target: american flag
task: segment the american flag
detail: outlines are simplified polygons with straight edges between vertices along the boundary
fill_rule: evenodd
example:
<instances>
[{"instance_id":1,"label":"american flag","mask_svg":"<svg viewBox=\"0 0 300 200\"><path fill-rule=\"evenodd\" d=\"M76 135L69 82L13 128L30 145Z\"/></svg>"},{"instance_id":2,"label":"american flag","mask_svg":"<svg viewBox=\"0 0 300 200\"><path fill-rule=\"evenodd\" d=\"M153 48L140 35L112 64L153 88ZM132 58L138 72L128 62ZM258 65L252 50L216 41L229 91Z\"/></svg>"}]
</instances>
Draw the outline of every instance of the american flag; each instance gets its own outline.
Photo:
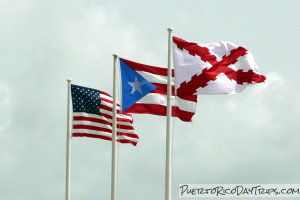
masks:
<instances>
[{"instance_id":1,"label":"american flag","mask_svg":"<svg viewBox=\"0 0 300 200\"><path fill-rule=\"evenodd\" d=\"M90 88L80 86L71 84L71 91L73 110L73 122L72 137L87 137L98 138L106 140L112 140L112 125L113 105L113 101L112 96L102 91ZM133 121L131 114L123 113L120 112L120 106L121 105L117 104L117 142L124 143L129 143L133 145L136 145L139 139L132 125Z\"/></svg>"},{"instance_id":2,"label":"american flag","mask_svg":"<svg viewBox=\"0 0 300 200\"><path fill-rule=\"evenodd\" d=\"M134 70L144 78L156 87L156 89L146 95L130 107L126 112L130 113L145 114L151 114L165 116L167 115L167 79L168 69L164 68L146 65L138 63L122 58L120 58L120 62L126 63L130 68ZM197 95L188 95L179 97L175 95L174 74L174 70L172 70L172 99L175 100L175 105L172 106L172 116L177 117L183 121L188 122L192 121L192 118L195 113L197 104Z\"/></svg>"}]
</instances>

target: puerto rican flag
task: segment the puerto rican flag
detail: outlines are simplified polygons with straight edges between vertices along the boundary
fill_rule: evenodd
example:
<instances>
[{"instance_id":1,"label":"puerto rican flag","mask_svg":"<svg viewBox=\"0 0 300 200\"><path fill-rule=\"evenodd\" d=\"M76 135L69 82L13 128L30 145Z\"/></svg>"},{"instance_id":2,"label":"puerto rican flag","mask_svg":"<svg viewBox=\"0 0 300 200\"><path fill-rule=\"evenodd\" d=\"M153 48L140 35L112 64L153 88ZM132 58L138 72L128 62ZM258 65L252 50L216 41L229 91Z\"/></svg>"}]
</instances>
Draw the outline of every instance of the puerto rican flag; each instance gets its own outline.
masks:
<instances>
[{"instance_id":1,"label":"puerto rican flag","mask_svg":"<svg viewBox=\"0 0 300 200\"><path fill-rule=\"evenodd\" d=\"M127 60L121 57L119 60L121 76L121 98L122 112L130 113L143 114L150 114L157 115L166 116L167 112L167 68L164 68L146 65ZM172 69L172 95L173 103L175 100L175 105L172 106L172 116L177 117L183 121L190 122L195 112L197 104L197 95L187 95L179 97L175 96L174 76L174 72Z\"/></svg>"},{"instance_id":2,"label":"puerto rican flag","mask_svg":"<svg viewBox=\"0 0 300 200\"><path fill-rule=\"evenodd\" d=\"M182 96L196 94L228 94L241 93L249 84L264 82L266 78L265 76L261 75L252 55L248 50L243 47L238 46L230 42L224 41L205 44L190 42L177 37L173 37L173 54L175 73L175 84L178 96Z\"/></svg>"}]
</instances>

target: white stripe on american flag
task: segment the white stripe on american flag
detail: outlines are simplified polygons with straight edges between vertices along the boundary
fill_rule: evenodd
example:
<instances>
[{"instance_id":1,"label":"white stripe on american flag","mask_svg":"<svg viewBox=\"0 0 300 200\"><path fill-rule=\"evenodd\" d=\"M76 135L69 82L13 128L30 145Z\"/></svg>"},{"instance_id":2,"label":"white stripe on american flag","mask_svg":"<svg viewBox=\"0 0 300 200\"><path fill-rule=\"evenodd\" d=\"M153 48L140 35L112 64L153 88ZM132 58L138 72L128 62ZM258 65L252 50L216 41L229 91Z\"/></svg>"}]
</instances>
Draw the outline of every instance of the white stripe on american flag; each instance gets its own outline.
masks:
<instances>
[{"instance_id":1,"label":"white stripe on american flag","mask_svg":"<svg viewBox=\"0 0 300 200\"><path fill-rule=\"evenodd\" d=\"M85 129L76 129L72 132L76 134L77 133L82 133L96 135L103 136L111 138L110 139L111 141L112 134L110 133L101 132L101 133L98 131L89 130ZM127 136L119 135L117 137L118 140L122 140L127 141L129 140L135 143L137 143L139 139L135 138L128 138Z\"/></svg>"},{"instance_id":2,"label":"white stripe on american flag","mask_svg":"<svg viewBox=\"0 0 300 200\"><path fill-rule=\"evenodd\" d=\"M132 117L127 115L122 114L118 114L117 118L118 116L118 119L125 119L132 120ZM112 118L112 112L105 109L100 109L100 112L106 114L110 115Z\"/></svg>"},{"instance_id":3,"label":"white stripe on american flag","mask_svg":"<svg viewBox=\"0 0 300 200\"><path fill-rule=\"evenodd\" d=\"M112 126L108 124L99 123L97 122L93 122L85 120L74 120L73 123L73 125L86 125L88 126L95 127L95 129L99 128L103 128L109 130L110 133L112 130ZM135 131L133 130L118 128L117 126L117 131L119 132L126 133L130 133L135 134ZM119 123L118 125L120 125Z\"/></svg>"},{"instance_id":4,"label":"white stripe on american flag","mask_svg":"<svg viewBox=\"0 0 300 200\"><path fill-rule=\"evenodd\" d=\"M112 102L113 100L114 99L110 96L107 96L107 95L101 92L100 93L100 98L103 99L104 99L108 100Z\"/></svg>"},{"instance_id":5,"label":"white stripe on american flag","mask_svg":"<svg viewBox=\"0 0 300 200\"><path fill-rule=\"evenodd\" d=\"M105 105L112 108L113 106L113 104L109 102L103 101L100 103L103 105ZM117 105L117 109L120 110L120 106Z\"/></svg>"},{"instance_id":6,"label":"white stripe on american flag","mask_svg":"<svg viewBox=\"0 0 300 200\"><path fill-rule=\"evenodd\" d=\"M107 136L112 137L111 132L112 134L112 129L111 125L97 123L88 121L89 120L94 120L95 118L88 116L88 119L76 120L76 118L74 118L73 123L73 129L72 133L81 133L97 135L102 136ZM117 128L117 132L123 136L117 135L117 139L124 139L124 138L128 140L128 143L134 143L137 141L138 137L135 131L134 130L126 129L121 129ZM80 113L75 113L73 114L77 114L73 116L80 116ZM122 125L118 121L117 126L118 126ZM86 113L85 113L83 116L90 115ZM126 125L131 128L131 124L130 126Z\"/></svg>"},{"instance_id":7,"label":"white stripe on american flag","mask_svg":"<svg viewBox=\"0 0 300 200\"><path fill-rule=\"evenodd\" d=\"M89 117L95 119L104 120L110 122L108 123L112 123L112 119L101 116L95 114L91 114L80 112L74 112L73 114L74 118L75 116L80 117L80 116L85 117ZM124 121L120 121L120 119L119 117L118 124L123 125L131 126L132 124L129 122Z\"/></svg>"}]
</instances>

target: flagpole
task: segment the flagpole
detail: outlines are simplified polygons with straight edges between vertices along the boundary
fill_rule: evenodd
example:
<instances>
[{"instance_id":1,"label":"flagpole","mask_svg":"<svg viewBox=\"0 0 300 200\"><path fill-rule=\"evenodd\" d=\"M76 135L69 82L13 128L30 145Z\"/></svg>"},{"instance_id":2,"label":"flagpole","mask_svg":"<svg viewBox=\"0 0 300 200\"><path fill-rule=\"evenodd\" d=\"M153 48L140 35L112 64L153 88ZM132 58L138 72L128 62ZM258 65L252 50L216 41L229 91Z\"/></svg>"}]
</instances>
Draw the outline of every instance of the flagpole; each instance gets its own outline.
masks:
<instances>
[{"instance_id":1,"label":"flagpole","mask_svg":"<svg viewBox=\"0 0 300 200\"><path fill-rule=\"evenodd\" d=\"M71 150L71 127L70 114L70 110L71 92L71 79L67 79L68 85L67 105L67 125L66 144L66 179L65 198L66 200L70 200L70 181L71 163L71 156L70 158Z\"/></svg>"},{"instance_id":2,"label":"flagpole","mask_svg":"<svg viewBox=\"0 0 300 200\"><path fill-rule=\"evenodd\" d=\"M117 140L117 128L116 130L117 115L116 106L117 102L117 75L116 73L117 69L117 65L118 55L114 54L113 55L113 110L112 129L112 166L111 185L111 200L116 200L117 198Z\"/></svg>"},{"instance_id":3,"label":"flagpole","mask_svg":"<svg viewBox=\"0 0 300 200\"><path fill-rule=\"evenodd\" d=\"M171 177L172 173L172 143L173 137L171 127L172 107L171 103L172 87L172 79L171 81L172 75L172 64L171 55L172 51L171 47L172 37L172 33L173 29L172 28L168 28L168 73L167 100L167 106L166 135L166 159L165 180L165 200L171 200L171 189L172 181Z\"/></svg>"}]
</instances>

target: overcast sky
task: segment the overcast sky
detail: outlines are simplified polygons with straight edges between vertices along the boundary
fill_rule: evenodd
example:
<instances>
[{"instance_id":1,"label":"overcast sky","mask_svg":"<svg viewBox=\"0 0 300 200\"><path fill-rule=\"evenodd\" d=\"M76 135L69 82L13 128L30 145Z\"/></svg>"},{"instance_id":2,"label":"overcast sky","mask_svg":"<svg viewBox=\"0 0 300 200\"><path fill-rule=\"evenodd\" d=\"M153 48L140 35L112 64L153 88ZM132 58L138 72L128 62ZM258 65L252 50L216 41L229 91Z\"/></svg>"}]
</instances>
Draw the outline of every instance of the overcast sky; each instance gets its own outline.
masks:
<instances>
[{"instance_id":1,"label":"overcast sky","mask_svg":"<svg viewBox=\"0 0 300 200\"><path fill-rule=\"evenodd\" d=\"M133 0L106 1L86 0L67 1L55 0L0 0L0 68L0 198L7 200L49 200L64 199L65 181L66 109L67 78L72 78L74 83L112 93L112 54L116 53L125 58L150 65L167 66L167 28L171 25L174 29L174 35L194 42L207 43L215 41L226 40L245 47L253 53L261 72L267 76L266 82L249 87L242 93L235 95L199 96L197 110L193 123L184 123L175 119L173 166L173 199L178 199L178 185L184 183L300 183L299 171L300 167L300 136L299 132L300 106L299 78L300 70L298 60L300 41L300 2L296 0L242 0L205 1L187 0L183 1ZM136 147L124 144L119 146L119 181L118 195L120 200L145 200L164 199L165 135L165 117L142 115L134 115L134 126L141 139ZM111 149L111 142L88 138L72 138L72 200L87 200L110 199Z\"/></svg>"}]
</instances>

